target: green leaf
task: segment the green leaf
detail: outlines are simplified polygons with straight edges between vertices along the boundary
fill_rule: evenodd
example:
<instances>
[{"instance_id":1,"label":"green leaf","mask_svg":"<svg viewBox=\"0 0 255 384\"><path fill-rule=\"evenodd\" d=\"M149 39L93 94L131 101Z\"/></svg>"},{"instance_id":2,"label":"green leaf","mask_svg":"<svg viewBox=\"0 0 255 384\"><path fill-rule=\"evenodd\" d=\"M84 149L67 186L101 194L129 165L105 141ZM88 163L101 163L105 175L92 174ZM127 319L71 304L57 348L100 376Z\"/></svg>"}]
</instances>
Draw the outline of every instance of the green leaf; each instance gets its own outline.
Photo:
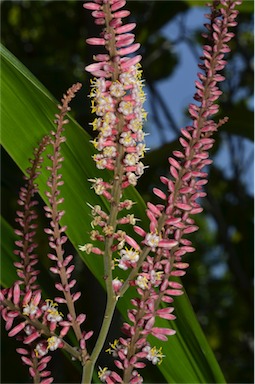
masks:
<instances>
[{"instance_id":1,"label":"green leaf","mask_svg":"<svg viewBox=\"0 0 255 384\"><path fill-rule=\"evenodd\" d=\"M1 50L2 62L1 80L2 90L1 104L2 116L2 130L1 141L4 148L24 173L28 165L27 157L31 154L38 141L53 128L52 120L56 111L56 102L49 93L12 54L2 46ZM67 142L63 145L63 154L65 161L61 170L65 183L61 190L64 198L63 208L66 212L63 221L68 226L67 235L78 252L78 245L89 241L87 233L90 229L90 209L87 204L99 204L107 210L109 206L100 196L96 196L92 190L88 178L101 177L101 172L97 170L91 157L93 153L93 148L89 141L89 135L70 117L70 123L66 129ZM167 383L221 383L225 382L221 371L199 325L186 295L175 300L177 320L170 325L177 330L177 335L170 338L168 342L162 344L163 352L166 356L159 367ZM8 259L12 257L10 252L13 242L11 238L9 226L4 222L3 227L7 234L3 241L4 257L3 274L9 271L9 276L2 282L6 285L14 281L15 277L9 263ZM141 218L143 227L148 227L148 220L145 214L145 205L142 199L135 189L131 188L125 193L125 197L136 201L134 212L135 216ZM101 257L92 255L79 254L103 286L103 267ZM127 296L119 300L118 307L123 316L126 317L126 311L129 306L129 301L132 296L132 292L128 291ZM38 179L40 194L44 200L48 172L44 170ZM167 326L168 322L161 320L157 322L159 326ZM155 345L155 338L150 342Z\"/></svg>"},{"instance_id":2,"label":"green leaf","mask_svg":"<svg viewBox=\"0 0 255 384\"><path fill-rule=\"evenodd\" d=\"M15 256L13 252L15 238L17 241L17 236L15 236L13 229L1 215L1 222L0 220L1 226L1 268L2 272L0 276L0 282L3 287L9 287L17 278L16 270L13 264L13 262L18 260L17 256Z\"/></svg>"}]
</instances>

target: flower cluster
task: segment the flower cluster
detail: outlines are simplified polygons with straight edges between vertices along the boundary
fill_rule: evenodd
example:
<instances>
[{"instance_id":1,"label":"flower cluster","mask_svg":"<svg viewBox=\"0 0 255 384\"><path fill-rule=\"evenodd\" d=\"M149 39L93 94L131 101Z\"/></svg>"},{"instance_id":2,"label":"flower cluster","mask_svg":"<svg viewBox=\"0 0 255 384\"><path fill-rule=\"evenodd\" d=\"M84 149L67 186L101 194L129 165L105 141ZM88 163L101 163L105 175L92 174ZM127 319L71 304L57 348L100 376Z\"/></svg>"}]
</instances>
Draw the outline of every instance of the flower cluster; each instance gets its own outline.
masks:
<instances>
[{"instance_id":1,"label":"flower cluster","mask_svg":"<svg viewBox=\"0 0 255 384\"><path fill-rule=\"evenodd\" d=\"M38 148L34 152L34 159L30 161L32 165L28 170L27 184L21 188L18 204L21 206L22 210L17 211L17 221L21 228L15 232L22 238L15 243L21 249L14 251L21 259L15 265L20 279L10 288L3 289L0 293L0 306L1 314L6 323L6 328L10 337L14 336L25 346L16 350L22 355L22 361L29 366L29 371L35 382L40 382L44 384L49 384L54 380L50 377L50 372L45 369L52 356L43 357L50 351L54 351L59 348L64 348L75 358L83 361L87 355L86 346L86 341L92 336L93 332L82 332L80 326L85 320L86 316L81 313L78 317L75 312L74 303L80 296L80 292L70 293L76 282L74 279L70 280L74 266L70 264L73 258L72 254L64 258L63 244L68 240L63 234L67 227L60 227L60 219L64 216L64 211L60 211L57 206L64 201L59 196L59 188L63 183L59 171L63 159L60 152L61 144L65 139L63 135L63 126L69 121L65 119L66 112L70 109L68 105L81 86L79 83L72 86L63 97L61 106L59 105L60 113L56 115L57 130L51 132L51 136L43 138ZM53 165L46 167L51 173L47 184L50 190L46 194L49 200L49 205L45 207L46 215L50 219L50 227L44 230L49 236L49 244L53 251L48 255L51 260L56 262L56 266L50 268L51 272L59 275L61 282L55 285L57 289L63 293L64 297L55 298L56 303L52 299L41 300L41 291L35 283L39 272L33 268L38 261L37 256L33 252L37 245L34 240L36 225L34 221L38 216L33 208L37 203L34 197L37 187L35 180L43 160L41 154L49 142L53 148L53 155L48 155ZM71 326L74 330L80 349L72 347L63 340ZM66 304L68 308L67 320L64 320L63 315L58 309L58 303Z\"/></svg>"},{"instance_id":2,"label":"flower cluster","mask_svg":"<svg viewBox=\"0 0 255 384\"><path fill-rule=\"evenodd\" d=\"M46 194L49 200L49 205L45 207L46 215L50 220L50 227L44 230L49 236L49 244L53 251L48 256L52 261L56 262L56 266L51 267L50 271L60 276L60 282L54 285L62 293L64 297L57 297L55 302L67 304L68 310L68 321L64 322L66 327L73 327L75 333L78 340L85 350L85 334L82 334L80 326L85 320L86 316L81 313L77 318L75 310L74 302L79 299L81 292L71 293L71 289L75 286L76 280L70 278L75 266L71 264L73 258L72 254L64 257L64 251L63 246L66 242L67 238L63 233L68 228L65 226L61 227L60 221L64 214L64 210L59 210L58 206L65 200L59 197L60 191L59 187L63 185L62 175L59 172L63 158L61 154L61 143L65 142L65 137L63 136L64 126L68 121L65 117L68 110L70 110L69 104L72 98L74 98L77 91L81 88L81 84L77 83L71 87L63 97L62 104L58 106L60 113L55 115L56 117L57 130L51 132L52 136L51 142L53 149L53 154L49 156L52 164L46 168L51 172L51 174L47 184L50 189ZM51 318L54 315L54 307L48 303Z\"/></svg>"},{"instance_id":3,"label":"flower cluster","mask_svg":"<svg viewBox=\"0 0 255 384\"><path fill-rule=\"evenodd\" d=\"M65 140L63 134L70 102L81 87L79 83L72 86L63 97L55 120L56 130L51 131L51 135L43 139L27 172L26 185L21 189L18 203L21 208L17 213L17 222L20 228L15 231L20 238L16 243L15 253L21 259L15 263L19 279L12 287L3 289L0 293L0 310L9 336L14 337L22 343L22 347L17 349L23 362L29 367L29 372L35 383L50 384L53 380L46 367L51 358L47 353L62 348L83 364L83 382L91 382L94 366L104 344L118 298L124 295L129 286L135 287L137 294L131 301L131 307L128 311L128 321L123 324L122 331L125 336L114 341L106 351L114 357L114 362L121 374L106 368L99 368L99 380L108 383L142 383L143 379L138 371L150 363L154 365L162 363L164 356L163 351L148 343L148 336L153 336L162 341L175 334L175 329L158 327L157 319L174 320L174 298L183 294L182 284L176 278L185 275L188 264L183 260L183 256L196 250L187 236L197 230L193 215L203 212L199 200L206 195L203 189L208 175L203 169L211 163L208 152L214 142L211 136L228 118L216 122L211 118L219 111L216 102L221 94L218 83L225 79L219 72L226 66L225 54L230 51L228 43L234 35L229 29L237 24L235 20L238 13L234 8L240 4L239 0L214 0L210 14L206 15L210 22L205 25L209 33L203 35L207 40L204 49L194 96L195 103L188 106L192 123L181 131L180 143L183 149L174 152L169 159L169 177L161 176L165 192L155 187L152 192L162 201L158 204L147 203L146 213L149 220L148 230L136 224L138 220L132 213L123 214L123 210L130 210L134 202L123 197L123 191L130 186L135 186L145 167L142 162L146 150L142 128L146 115L143 105L145 98L140 62L141 56L135 54L139 47L132 32L136 23L123 23L122 19L129 15L129 11L123 10L126 0L90 0L84 4L84 8L91 10L96 24L103 27L100 37L87 38L87 44L104 47L106 52L94 55L95 62L85 68L95 77L91 82L91 107L97 118L91 123L98 136L91 142L97 151L93 158L98 169L111 171L112 179L96 178L89 179L96 194L104 196L110 209L107 213L100 205L90 206L92 219L90 237L91 243L79 246L79 250L103 256L107 299L105 314L101 330L92 353L88 353L86 343L93 333L82 331L81 324L87 319L84 313L77 315L75 304L82 293L73 290L77 282L72 276L74 269L73 256L65 254L64 245L67 241L66 226L60 225L65 212L58 207L65 201L60 196L63 181L60 172L63 160L60 147ZM37 245L34 240L37 215L34 209L35 204L34 195L37 191L36 178L42 162L42 153L49 142L52 152L48 157L51 163L47 168L50 173L47 184L48 205L44 208L50 225L44 230L48 235L51 252L47 255L53 263L49 270L60 279L54 285L61 294L59 298L43 300L37 281L37 256L34 252ZM142 239L139 244L121 228L129 224ZM64 339L71 328L75 336L78 346L71 346ZM117 270L121 273L126 270L125 281L113 276ZM58 309L59 304L67 308L66 316Z\"/></svg>"},{"instance_id":4,"label":"flower cluster","mask_svg":"<svg viewBox=\"0 0 255 384\"><path fill-rule=\"evenodd\" d=\"M34 241L35 231L37 227L36 220L38 216L34 208L39 203L33 198L38 191L38 188L35 182L40 170L43 159L42 154L50 138L46 136L41 140L39 147L34 150L34 158L30 160L31 166L27 170L28 176L23 176L26 181L26 185L20 189L18 202L20 209L16 212L17 216L16 221L19 225L21 229L16 229L15 233L21 238L14 243L19 249L14 250L14 252L21 260L13 264L17 269L17 275L21 280L25 291L34 290L39 287L34 284L37 278L39 271L33 268L38 262L38 258L34 251L37 247L37 243Z\"/></svg>"},{"instance_id":5,"label":"flower cluster","mask_svg":"<svg viewBox=\"0 0 255 384\"><path fill-rule=\"evenodd\" d=\"M150 222L149 233L135 224L134 231L143 238L141 242L143 246L139 251L139 259L135 257L131 250L121 251L121 258L118 262L118 266L123 269L129 264L144 260L140 270L131 284L136 286L139 297L132 300L133 308L128 311L129 323L124 323L123 331L127 336L126 340L121 338L115 359L116 366L123 371L123 382L139 382L138 378L133 376L137 369L145 367L144 358L145 351L150 351L150 358L152 362L161 361L163 356L160 350L158 356L154 349L149 349L146 339L149 334L163 341L176 332L172 329L166 328L160 328L155 325L157 317L171 320L175 318L172 305L174 297L183 293L181 284L171 278L185 275L188 263L182 261L184 254L196 251L190 240L185 237L198 229L191 215L197 214L203 211L199 200L206 195L203 188L207 181L207 173L202 169L213 162L209 159L208 151L213 145L214 141L211 136L227 119L220 120L217 124L212 118L218 111L218 106L215 102L221 94L217 84L225 79L219 72L227 65L223 57L230 50L227 44L235 34L228 32L228 28L237 25L235 19L238 13L234 8L240 1L221 1L221 7L217 8L216 1L211 8L211 13L205 16L210 20L210 24L206 24L209 34L203 36L208 39L208 43L204 47L201 68L204 73L199 73L196 83L197 90L194 99L199 103L189 105L189 111L193 124L181 130L182 136L180 140L182 150L173 152L173 157L169 157L170 171L170 178L161 177L161 181L168 188L166 193L154 187L154 194L164 202L156 205L148 203L146 212ZM161 302L165 302L168 306L160 309Z\"/></svg>"},{"instance_id":6,"label":"flower cluster","mask_svg":"<svg viewBox=\"0 0 255 384\"><path fill-rule=\"evenodd\" d=\"M120 9L125 5L126 1L97 1L84 3L84 8L91 10L96 24L102 25L103 29L100 38L89 38L86 42L92 45L100 45L105 47L105 54L100 54L93 56L96 62L87 66L86 70L96 77L91 83L92 87L90 94L92 111L97 116L92 124L94 130L98 131L98 135L92 142L98 152L93 157L98 168L111 170L114 174L112 182L106 182L102 178L90 179L92 186L96 193L103 196L117 207L117 211L110 217L100 209L92 223L93 229L90 239L104 242L106 237L113 237L114 243L111 248L112 252L123 248L126 240L125 232L116 230L116 218L118 213L124 209L131 209L133 202L126 200L122 202L122 191L130 185L135 186L139 177L143 174L145 167L142 162L146 149L144 141L143 122L147 115L142 106L146 98L143 89L142 73L139 63L141 59L140 55L129 57L128 54L133 54L139 49L140 45L134 42L134 34L130 33L135 27L135 23L123 24L122 19L129 15L129 11ZM134 225L136 219L131 214L118 219L117 224L129 224ZM103 252L97 248L88 245L80 247L88 253L92 252L99 254ZM95 225L101 227L100 231L94 229ZM92 208L92 216L97 208Z\"/></svg>"}]
</instances>

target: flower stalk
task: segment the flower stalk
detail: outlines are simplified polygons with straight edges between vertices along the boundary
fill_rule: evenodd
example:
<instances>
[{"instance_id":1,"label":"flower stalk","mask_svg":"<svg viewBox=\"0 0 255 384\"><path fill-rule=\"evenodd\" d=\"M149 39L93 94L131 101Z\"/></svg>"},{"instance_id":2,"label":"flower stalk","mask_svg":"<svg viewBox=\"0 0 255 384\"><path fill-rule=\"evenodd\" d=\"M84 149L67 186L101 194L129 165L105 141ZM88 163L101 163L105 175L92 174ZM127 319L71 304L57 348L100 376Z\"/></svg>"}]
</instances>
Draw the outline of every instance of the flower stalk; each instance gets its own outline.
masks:
<instances>
[{"instance_id":1,"label":"flower stalk","mask_svg":"<svg viewBox=\"0 0 255 384\"><path fill-rule=\"evenodd\" d=\"M109 204L109 212L105 212L99 205L90 205L92 217L90 237L91 243L78 246L81 251L102 256L104 265L104 278L107 297L100 333L90 354L87 349L86 341L92 336L93 331L83 331L81 326L87 315L76 313L75 303L82 294L75 291L76 280L71 277L74 270L73 255L65 255L66 231L67 227L60 224L65 212L58 207L65 201L61 196L61 187L64 183L60 170L64 159L61 153L61 147L65 140L63 127L69 122L65 117L70 108L69 104L81 87L79 83L73 85L62 98L56 118L56 130L51 131L51 136L44 138L36 151L26 176L27 185L21 189L18 203L22 208L17 213L17 221L20 227L15 233L21 237L15 244L19 249L14 251L21 260L15 263L19 280L11 287L0 292L0 310L10 337L15 337L23 343L23 347L16 349L27 366L34 383L49 384L53 381L50 371L45 370L52 356L45 356L50 352L62 347L83 365L82 383L91 383L96 363L105 343L118 299L132 286L136 288L137 294L131 301L127 322L122 325L123 336L113 342L107 350L112 356L118 372L99 367L99 380L108 383L142 383L143 379L138 371L150 363L160 365L164 357L162 349L151 346L147 337L151 335L164 342L176 332L170 328L157 327L157 319L175 320L173 301L175 297L183 294L182 284L176 281L176 277L184 276L189 265L182 257L195 251L191 241L186 236L198 230L193 216L203 211L200 201L206 194L203 189L209 175L203 169L212 163L208 152L215 142L212 136L227 119L227 117L217 122L211 118L220 110L216 102L222 93L217 85L225 79L220 73L226 65L225 54L230 51L228 43L235 35L228 29L237 25L235 7L240 4L239 0L224 0L214 1L207 16L209 23L204 24L208 32L202 36L206 38L194 97L195 103L189 105L189 112L192 123L181 130L180 142L182 149L174 152L169 159L169 177L161 176L164 189L154 188L153 193L161 200L160 204L147 203L146 213L149 220L149 228L143 228L137 225L138 219L131 213L126 213L136 203L123 197L126 188L136 185L145 168L142 160L147 149L144 140L145 135L142 129L146 114L143 108L145 98L140 62L142 57L136 53L140 46L135 40L134 30L136 23L123 23L123 19L131 13L124 9L126 0L93 0L85 3L84 8L91 11L97 25L103 27L100 36L87 39L87 44L104 47L105 52L94 56L94 62L85 68L93 77L90 94L92 112L97 116L91 124L98 135L92 142L97 151L93 158L98 169L111 171L111 180L100 178L89 179L96 194L104 196ZM36 281L39 271L35 270L38 259L34 251L37 245L34 240L37 215L33 207L37 204L33 197L38 188L35 182L43 160L41 154L49 143L51 148L47 196L49 204L44 208L50 225L44 230L48 235L51 252L47 255L53 263L49 270L60 279L54 285L61 294L53 300L49 299L43 300L41 296L42 291ZM64 340L70 329L74 332L77 345L72 346ZM142 239L139 243L124 230L129 224ZM58 309L58 305L65 305L68 311L66 318ZM124 281L117 277L119 269L126 272ZM100 246L93 245L96 240Z\"/></svg>"}]
</instances>

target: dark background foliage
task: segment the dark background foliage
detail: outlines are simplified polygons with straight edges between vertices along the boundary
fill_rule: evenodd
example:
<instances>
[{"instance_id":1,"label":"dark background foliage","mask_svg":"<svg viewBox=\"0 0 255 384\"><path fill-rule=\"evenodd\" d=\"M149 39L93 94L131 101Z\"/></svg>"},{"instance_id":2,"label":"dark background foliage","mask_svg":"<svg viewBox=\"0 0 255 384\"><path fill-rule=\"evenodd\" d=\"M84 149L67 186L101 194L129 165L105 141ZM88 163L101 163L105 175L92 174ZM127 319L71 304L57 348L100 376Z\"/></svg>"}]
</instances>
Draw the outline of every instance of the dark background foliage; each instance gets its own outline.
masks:
<instances>
[{"instance_id":1,"label":"dark background foliage","mask_svg":"<svg viewBox=\"0 0 255 384\"><path fill-rule=\"evenodd\" d=\"M218 117L229 116L230 120L217 135L217 144L213 153L214 157L224 148L230 154L227 167L210 166L209 175L210 182L206 188L208 195L203 201L204 212L198 220L200 231L192 236L197 252L188 258L191 266L183 281L194 309L219 362L228 383L253 383L253 202L248 177L253 156L250 149L253 138L253 115L250 101L253 93L253 23L252 2L243 2L236 38L233 43L226 75L227 79L222 86L225 95L221 98L221 111ZM84 66L92 62L93 50L84 43L87 37L96 35L97 31L89 12L83 10L81 1L1 1L2 33L2 42L15 56L19 58L50 91L59 100L65 90L73 83L79 81L83 83L83 89L74 102L73 109L76 118L84 128L90 132L90 109L87 97L89 86L89 77L84 71ZM153 126L153 132L161 138L162 146L154 149L146 156L145 161L150 167L139 182L138 189L146 201L154 198L151 193L152 187L158 184L159 176L168 172L167 158L178 145L177 136L180 129L171 108L157 88L158 81L174 75L179 59L176 47L182 42L197 56L197 44L202 42L199 31L189 31L185 22L187 13L194 1L130 1L127 6L132 12L132 18L138 22L137 39L142 45L144 76L146 80L148 99L152 114L145 128L149 131ZM16 198L21 181L20 172L6 153L2 149L2 214L9 223L13 225L16 206ZM7 340L3 331L2 354L2 382L18 382L21 374L26 382L27 373L17 357L17 370L11 368L15 341ZM180 35L177 39L166 38L160 31L163 26L173 20L179 20ZM71 363L66 363L64 368L61 364L57 370L66 374L56 377L56 381L79 382L78 374L70 376ZM169 99L176 96L169 89ZM44 240L40 239L40 246L45 247ZM168 140L167 129L173 140ZM183 114L188 105L183 105ZM162 125L162 119L168 123ZM93 315L97 317L96 308Z\"/></svg>"}]
</instances>

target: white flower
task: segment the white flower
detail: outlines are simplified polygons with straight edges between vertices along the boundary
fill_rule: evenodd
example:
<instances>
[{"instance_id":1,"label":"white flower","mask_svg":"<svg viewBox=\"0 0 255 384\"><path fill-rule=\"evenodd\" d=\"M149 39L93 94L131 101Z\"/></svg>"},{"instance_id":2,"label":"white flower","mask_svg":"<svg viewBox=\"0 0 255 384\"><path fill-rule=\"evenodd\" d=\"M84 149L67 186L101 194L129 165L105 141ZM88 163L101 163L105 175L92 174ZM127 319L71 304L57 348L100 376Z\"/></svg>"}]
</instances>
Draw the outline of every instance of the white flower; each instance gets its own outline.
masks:
<instances>
[{"instance_id":1,"label":"white flower","mask_svg":"<svg viewBox=\"0 0 255 384\"><path fill-rule=\"evenodd\" d=\"M145 276L139 275L136 280L136 282L137 286L144 290L145 289L149 288L148 287L148 280Z\"/></svg>"},{"instance_id":2,"label":"white flower","mask_svg":"<svg viewBox=\"0 0 255 384\"><path fill-rule=\"evenodd\" d=\"M133 103L132 103L128 101L121 101L119 105L118 111L122 113L123 115L127 116L131 114L133 114Z\"/></svg>"},{"instance_id":3,"label":"white flower","mask_svg":"<svg viewBox=\"0 0 255 384\"><path fill-rule=\"evenodd\" d=\"M106 367L102 369L103 368L99 367L98 376L99 378L102 382L106 382L107 378L110 376L111 372L110 369L109 371L107 367Z\"/></svg>"},{"instance_id":4,"label":"white flower","mask_svg":"<svg viewBox=\"0 0 255 384\"><path fill-rule=\"evenodd\" d=\"M119 97L123 96L125 93L123 86L124 85L119 82L120 81L116 81L112 83L110 87L110 91L111 95L118 98Z\"/></svg>"},{"instance_id":5,"label":"white flower","mask_svg":"<svg viewBox=\"0 0 255 384\"><path fill-rule=\"evenodd\" d=\"M135 171L138 176L141 176L144 172L145 167L143 163L141 162L140 161L137 165L136 171Z\"/></svg>"},{"instance_id":6,"label":"white flower","mask_svg":"<svg viewBox=\"0 0 255 384\"><path fill-rule=\"evenodd\" d=\"M154 233L148 233L145 238L146 244L153 249L155 249L157 247L160 240L160 237Z\"/></svg>"},{"instance_id":7,"label":"white flower","mask_svg":"<svg viewBox=\"0 0 255 384\"><path fill-rule=\"evenodd\" d=\"M31 302L30 304L26 304L24 307L23 311L23 315L27 315L27 316L31 315L35 315L39 308Z\"/></svg>"},{"instance_id":8,"label":"white flower","mask_svg":"<svg viewBox=\"0 0 255 384\"><path fill-rule=\"evenodd\" d=\"M122 249L120 252L121 259L118 260L117 259L119 268L124 269L122 270L127 270L130 266L134 266L137 262L139 259L139 253L131 248L132 249L129 249L125 248L127 249Z\"/></svg>"},{"instance_id":9,"label":"white flower","mask_svg":"<svg viewBox=\"0 0 255 384\"><path fill-rule=\"evenodd\" d=\"M47 345L44 343L40 343L36 346L35 350L34 350L37 357L39 356L43 356L47 354L48 352Z\"/></svg>"},{"instance_id":10,"label":"white flower","mask_svg":"<svg viewBox=\"0 0 255 384\"><path fill-rule=\"evenodd\" d=\"M116 156L116 147L112 146L107 146L109 147L105 147L103 151L103 155L106 157L111 158L115 158Z\"/></svg>"},{"instance_id":11,"label":"white flower","mask_svg":"<svg viewBox=\"0 0 255 384\"><path fill-rule=\"evenodd\" d=\"M94 188L96 194L101 195L105 191L105 187L103 183L103 179L101 178L96 178L94 179L88 179L88 181L93 182L92 187L91 186L92 190Z\"/></svg>"},{"instance_id":12,"label":"white flower","mask_svg":"<svg viewBox=\"0 0 255 384\"><path fill-rule=\"evenodd\" d=\"M148 353L146 357L148 360L152 362L152 364L156 365L157 364L161 364L162 362L163 357L165 357L166 356L162 354L162 348L159 348L157 351L156 347L151 348L149 345L145 347L144 346L143 351Z\"/></svg>"},{"instance_id":13,"label":"white flower","mask_svg":"<svg viewBox=\"0 0 255 384\"><path fill-rule=\"evenodd\" d=\"M59 313L57 309L58 305L51 300L47 298L45 306L44 304L41 309L49 314L46 315L46 319L51 322L55 323L60 321L62 320L62 316L61 313Z\"/></svg>"},{"instance_id":14,"label":"white flower","mask_svg":"<svg viewBox=\"0 0 255 384\"><path fill-rule=\"evenodd\" d=\"M79 245L78 247L80 251L85 252L88 254L90 254L92 250L93 246L93 244L89 243L88 243L84 245Z\"/></svg>"},{"instance_id":15,"label":"white flower","mask_svg":"<svg viewBox=\"0 0 255 384\"><path fill-rule=\"evenodd\" d=\"M135 146L136 142L132 136L131 137L131 133L129 130L128 132L124 132L121 134L119 142L126 147L131 147Z\"/></svg>"},{"instance_id":16,"label":"white flower","mask_svg":"<svg viewBox=\"0 0 255 384\"><path fill-rule=\"evenodd\" d=\"M48 345L48 347L47 348L52 351L56 350L59 346L61 344L61 340L55 336L53 336L47 339Z\"/></svg>"},{"instance_id":17,"label":"white flower","mask_svg":"<svg viewBox=\"0 0 255 384\"><path fill-rule=\"evenodd\" d=\"M139 156L135 153L127 153L123 161L125 165L130 166L136 165L139 159Z\"/></svg>"},{"instance_id":18,"label":"white flower","mask_svg":"<svg viewBox=\"0 0 255 384\"><path fill-rule=\"evenodd\" d=\"M136 186L138 177L133 173L131 172L129 172L127 173L128 181L131 185Z\"/></svg>"}]
</instances>

